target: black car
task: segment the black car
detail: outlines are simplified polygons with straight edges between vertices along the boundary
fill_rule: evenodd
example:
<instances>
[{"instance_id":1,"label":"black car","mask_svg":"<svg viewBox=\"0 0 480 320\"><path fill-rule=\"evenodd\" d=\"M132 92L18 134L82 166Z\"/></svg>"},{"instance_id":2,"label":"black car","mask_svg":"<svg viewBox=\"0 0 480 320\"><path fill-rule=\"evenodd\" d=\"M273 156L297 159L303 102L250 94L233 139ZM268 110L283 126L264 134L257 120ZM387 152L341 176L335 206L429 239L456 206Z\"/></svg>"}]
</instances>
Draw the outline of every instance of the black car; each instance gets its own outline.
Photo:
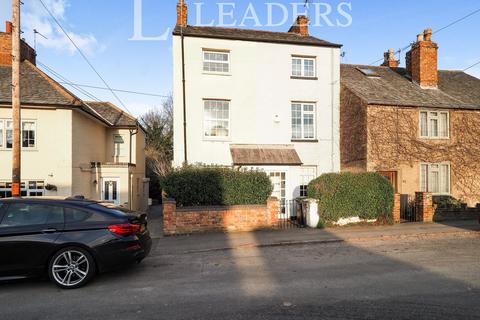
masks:
<instances>
[{"instance_id":1,"label":"black car","mask_svg":"<svg viewBox=\"0 0 480 320\"><path fill-rule=\"evenodd\" d=\"M34 198L0 199L0 280L46 275L59 287L73 289L85 285L95 274L133 263L142 261L150 252L152 242L147 226L147 214L134 212L122 208L94 201L71 198L61 200Z\"/></svg>"}]
</instances>

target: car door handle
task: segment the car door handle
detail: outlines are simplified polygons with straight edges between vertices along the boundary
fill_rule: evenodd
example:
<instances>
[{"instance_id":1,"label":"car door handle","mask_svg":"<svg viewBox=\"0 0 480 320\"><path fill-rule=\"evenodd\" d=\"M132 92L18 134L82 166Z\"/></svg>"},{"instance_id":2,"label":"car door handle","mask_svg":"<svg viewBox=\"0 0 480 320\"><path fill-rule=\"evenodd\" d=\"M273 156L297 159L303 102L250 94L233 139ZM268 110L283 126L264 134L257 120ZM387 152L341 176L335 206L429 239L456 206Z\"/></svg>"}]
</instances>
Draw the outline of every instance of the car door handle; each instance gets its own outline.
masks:
<instances>
[{"instance_id":1,"label":"car door handle","mask_svg":"<svg viewBox=\"0 0 480 320\"><path fill-rule=\"evenodd\" d=\"M57 231L58 230L53 228L50 228L42 230L42 233L47 234L56 233Z\"/></svg>"}]
</instances>

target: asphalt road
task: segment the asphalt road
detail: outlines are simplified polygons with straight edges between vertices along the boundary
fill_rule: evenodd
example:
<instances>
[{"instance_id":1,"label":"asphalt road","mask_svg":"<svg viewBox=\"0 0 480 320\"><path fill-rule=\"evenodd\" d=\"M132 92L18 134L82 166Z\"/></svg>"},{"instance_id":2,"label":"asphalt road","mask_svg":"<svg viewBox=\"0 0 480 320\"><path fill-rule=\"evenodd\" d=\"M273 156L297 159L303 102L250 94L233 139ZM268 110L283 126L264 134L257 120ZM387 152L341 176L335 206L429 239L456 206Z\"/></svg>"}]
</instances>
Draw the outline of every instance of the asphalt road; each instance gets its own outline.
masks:
<instances>
[{"instance_id":1,"label":"asphalt road","mask_svg":"<svg viewBox=\"0 0 480 320\"><path fill-rule=\"evenodd\" d=\"M102 275L84 289L63 292L42 279L0 284L0 319L103 319L309 319L480 319L480 238L430 239L380 242L379 241L356 244L337 243L280 247L255 248L173 255L164 255L157 251L140 265L123 271Z\"/></svg>"}]
</instances>

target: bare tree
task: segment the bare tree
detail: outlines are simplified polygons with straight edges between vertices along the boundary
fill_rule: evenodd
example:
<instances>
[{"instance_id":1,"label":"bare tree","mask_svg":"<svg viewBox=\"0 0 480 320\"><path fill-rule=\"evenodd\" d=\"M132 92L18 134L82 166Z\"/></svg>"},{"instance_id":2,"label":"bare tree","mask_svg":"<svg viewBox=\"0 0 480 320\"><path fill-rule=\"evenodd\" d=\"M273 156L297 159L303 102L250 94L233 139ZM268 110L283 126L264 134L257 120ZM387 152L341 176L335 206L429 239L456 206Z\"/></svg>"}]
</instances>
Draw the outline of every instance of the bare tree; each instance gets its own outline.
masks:
<instances>
[{"instance_id":1,"label":"bare tree","mask_svg":"<svg viewBox=\"0 0 480 320\"><path fill-rule=\"evenodd\" d=\"M147 165L150 172L158 177L156 178L165 176L171 170L171 162L173 159L173 98L171 94L162 102L162 107L151 110L141 117L140 121L147 133L146 151Z\"/></svg>"}]
</instances>

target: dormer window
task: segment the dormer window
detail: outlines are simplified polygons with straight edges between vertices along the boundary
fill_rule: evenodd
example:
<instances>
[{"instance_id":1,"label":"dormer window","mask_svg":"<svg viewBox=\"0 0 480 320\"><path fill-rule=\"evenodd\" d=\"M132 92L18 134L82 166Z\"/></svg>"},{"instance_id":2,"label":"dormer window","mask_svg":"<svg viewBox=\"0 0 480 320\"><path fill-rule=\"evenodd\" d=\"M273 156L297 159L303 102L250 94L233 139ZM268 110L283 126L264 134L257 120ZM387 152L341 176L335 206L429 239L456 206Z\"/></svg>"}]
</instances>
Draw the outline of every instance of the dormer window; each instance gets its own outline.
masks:
<instances>
[{"instance_id":1,"label":"dormer window","mask_svg":"<svg viewBox=\"0 0 480 320\"><path fill-rule=\"evenodd\" d=\"M310 57L292 56L292 71L291 76L295 78L315 78L316 76L316 58L314 57Z\"/></svg>"},{"instance_id":2,"label":"dormer window","mask_svg":"<svg viewBox=\"0 0 480 320\"><path fill-rule=\"evenodd\" d=\"M230 54L228 51L212 50L203 50L203 71L209 73L228 74L230 71Z\"/></svg>"}]
</instances>

